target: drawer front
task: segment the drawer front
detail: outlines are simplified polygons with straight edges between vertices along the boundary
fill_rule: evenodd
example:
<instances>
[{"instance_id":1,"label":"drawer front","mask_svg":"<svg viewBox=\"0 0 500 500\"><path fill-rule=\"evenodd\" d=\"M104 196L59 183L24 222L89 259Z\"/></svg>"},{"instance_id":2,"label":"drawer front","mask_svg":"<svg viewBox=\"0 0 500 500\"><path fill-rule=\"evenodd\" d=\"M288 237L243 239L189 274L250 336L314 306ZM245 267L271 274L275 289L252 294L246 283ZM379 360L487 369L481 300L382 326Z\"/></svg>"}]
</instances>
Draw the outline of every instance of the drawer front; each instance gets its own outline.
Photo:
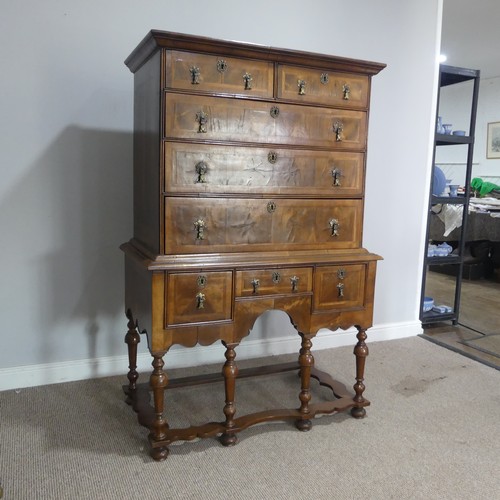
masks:
<instances>
[{"instance_id":1,"label":"drawer front","mask_svg":"<svg viewBox=\"0 0 500 500\"><path fill-rule=\"evenodd\" d=\"M167 282L166 287L166 322L167 326L218 321L232 319L232 271L224 271L222 272L192 273L169 273L166 278Z\"/></svg>"},{"instance_id":2,"label":"drawer front","mask_svg":"<svg viewBox=\"0 0 500 500\"><path fill-rule=\"evenodd\" d=\"M364 149L366 145L366 113L361 111L333 109L259 101L239 100L225 98L166 93L165 136L170 139L178 139L204 141L225 141L254 142L272 144L287 144L299 146L356 149Z\"/></svg>"},{"instance_id":3,"label":"drawer front","mask_svg":"<svg viewBox=\"0 0 500 500\"><path fill-rule=\"evenodd\" d=\"M214 145L173 143L167 142L165 148L165 190L170 193L195 193L199 194L220 193L259 193L274 195L333 197L338 196L360 196L363 190L364 154L355 152L340 152L269 148L234 147Z\"/></svg>"},{"instance_id":4,"label":"drawer front","mask_svg":"<svg viewBox=\"0 0 500 500\"><path fill-rule=\"evenodd\" d=\"M166 75L165 79L167 88L187 90L194 92L204 92L253 97L262 97L273 98L273 64L269 62L218 56L179 51L166 51Z\"/></svg>"},{"instance_id":5,"label":"drawer front","mask_svg":"<svg viewBox=\"0 0 500 500\"><path fill-rule=\"evenodd\" d=\"M364 307L366 264L348 264L342 265L319 267L315 270L313 308L316 311L328 311L358 309Z\"/></svg>"},{"instance_id":6,"label":"drawer front","mask_svg":"<svg viewBox=\"0 0 500 500\"><path fill-rule=\"evenodd\" d=\"M300 293L312 291L312 268L289 268L285 269L260 269L240 271L236 271L236 284L235 291L236 297L251 297L272 295Z\"/></svg>"},{"instance_id":7,"label":"drawer front","mask_svg":"<svg viewBox=\"0 0 500 500\"><path fill-rule=\"evenodd\" d=\"M369 77L345 73L333 73L321 70L284 65L280 65L278 71L278 98L314 104L321 104L339 107L353 107L364 108L368 107L369 87Z\"/></svg>"},{"instance_id":8,"label":"drawer front","mask_svg":"<svg viewBox=\"0 0 500 500\"><path fill-rule=\"evenodd\" d=\"M184 253L217 252L316 249L344 249L359 248L361 241L362 201L349 199L341 200L280 199L276 200L265 199L211 198L166 198L165 203L165 254Z\"/></svg>"}]
</instances>

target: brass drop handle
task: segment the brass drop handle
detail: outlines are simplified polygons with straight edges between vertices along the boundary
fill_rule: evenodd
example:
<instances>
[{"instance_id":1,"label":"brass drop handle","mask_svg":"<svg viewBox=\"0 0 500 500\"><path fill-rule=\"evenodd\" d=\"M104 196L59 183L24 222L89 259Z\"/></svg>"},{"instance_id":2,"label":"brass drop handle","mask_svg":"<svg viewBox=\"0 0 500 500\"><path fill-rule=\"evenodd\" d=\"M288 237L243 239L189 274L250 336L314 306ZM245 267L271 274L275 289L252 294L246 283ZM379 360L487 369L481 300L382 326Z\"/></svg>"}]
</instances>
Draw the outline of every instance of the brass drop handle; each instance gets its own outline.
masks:
<instances>
[{"instance_id":1,"label":"brass drop handle","mask_svg":"<svg viewBox=\"0 0 500 500\"><path fill-rule=\"evenodd\" d=\"M296 292L298 288L298 282L300 278L296 276L294 276L290 278L292 288L292 292Z\"/></svg>"},{"instance_id":2,"label":"brass drop handle","mask_svg":"<svg viewBox=\"0 0 500 500\"><path fill-rule=\"evenodd\" d=\"M201 218L194 222L194 224L196 232L196 240L203 240L204 238L204 231L206 227L205 221Z\"/></svg>"},{"instance_id":3,"label":"brass drop handle","mask_svg":"<svg viewBox=\"0 0 500 500\"><path fill-rule=\"evenodd\" d=\"M335 236L333 237L339 236L339 230L340 224L338 220L336 219L332 219L329 221L329 225L331 230L331 236Z\"/></svg>"},{"instance_id":4,"label":"brass drop handle","mask_svg":"<svg viewBox=\"0 0 500 500\"><path fill-rule=\"evenodd\" d=\"M333 130L335 134L335 140L340 143L343 139L343 130L344 126L342 122L338 120L334 122L333 126Z\"/></svg>"},{"instance_id":5,"label":"brass drop handle","mask_svg":"<svg viewBox=\"0 0 500 500\"><path fill-rule=\"evenodd\" d=\"M337 285L338 298L343 298L344 296L344 291L345 285L343 282L346 276L346 272L345 269L341 268L337 270L337 276L339 280L339 282Z\"/></svg>"},{"instance_id":6,"label":"brass drop handle","mask_svg":"<svg viewBox=\"0 0 500 500\"><path fill-rule=\"evenodd\" d=\"M350 98L350 87L347 83L343 85L343 99L345 100L349 100Z\"/></svg>"},{"instance_id":7,"label":"brass drop handle","mask_svg":"<svg viewBox=\"0 0 500 500\"><path fill-rule=\"evenodd\" d=\"M191 84L199 84L200 82L199 77L200 79L200 68L195 66L192 66L189 71L190 71L191 75Z\"/></svg>"},{"instance_id":8,"label":"brass drop handle","mask_svg":"<svg viewBox=\"0 0 500 500\"><path fill-rule=\"evenodd\" d=\"M336 187L341 186L340 178L342 175L342 170L338 169L339 168L334 168L333 170L332 168L331 174L333 179L333 183L332 185Z\"/></svg>"},{"instance_id":9,"label":"brass drop handle","mask_svg":"<svg viewBox=\"0 0 500 500\"><path fill-rule=\"evenodd\" d=\"M206 297L204 293L200 292L196 294L196 308L199 309L204 309L204 305L206 300Z\"/></svg>"},{"instance_id":10,"label":"brass drop handle","mask_svg":"<svg viewBox=\"0 0 500 500\"><path fill-rule=\"evenodd\" d=\"M198 133L205 133L207 132L206 125L208 121L208 114L202 111L199 111L196 115L196 120L198 123Z\"/></svg>"},{"instance_id":11,"label":"brass drop handle","mask_svg":"<svg viewBox=\"0 0 500 500\"><path fill-rule=\"evenodd\" d=\"M299 89L298 92L299 95L305 95L305 91L306 81L304 80L300 80L299 78L297 85Z\"/></svg>"},{"instance_id":12,"label":"brass drop handle","mask_svg":"<svg viewBox=\"0 0 500 500\"><path fill-rule=\"evenodd\" d=\"M244 90L251 90L252 88L252 81L253 79L251 75L247 72L243 75L244 85Z\"/></svg>"},{"instance_id":13,"label":"brass drop handle","mask_svg":"<svg viewBox=\"0 0 500 500\"><path fill-rule=\"evenodd\" d=\"M195 169L198 176L196 182L197 183L206 183L206 179L205 176L208 170L208 166L206 162L202 161L200 161L195 165Z\"/></svg>"},{"instance_id":14,"label":"brass drop handle","mask_svg":"<svg viewBox=\"0 0 500 500\"><path fill-rule=\"evenodd\" d=\"M253 279L251 282L251 283L253 287L253 293L256 294L258 293L258 289L260 285L260 283L259 279Z\"/></svg>"}]
</instances>

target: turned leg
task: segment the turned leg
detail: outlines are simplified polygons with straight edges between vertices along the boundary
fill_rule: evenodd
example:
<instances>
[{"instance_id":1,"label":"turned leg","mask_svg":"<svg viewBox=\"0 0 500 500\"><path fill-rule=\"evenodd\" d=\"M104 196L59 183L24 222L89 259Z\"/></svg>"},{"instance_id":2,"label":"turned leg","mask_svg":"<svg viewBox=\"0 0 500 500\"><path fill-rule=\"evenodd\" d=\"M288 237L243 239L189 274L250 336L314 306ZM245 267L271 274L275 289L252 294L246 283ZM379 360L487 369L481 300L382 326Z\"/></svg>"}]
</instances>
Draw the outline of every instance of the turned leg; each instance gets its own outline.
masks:
<instances>
[{"instance_id":1,"label":"turned leg","mask_svg":"<svg viewBox=\"0 0 500 500\"><path fill-rule=\"evenodd\" d=\"M237 440L237 436L234 432L235 425L234 421L234 417L236 410L234 402L235 396L235 383L238 373L238 369L235 360L236 354L234 348L239 344L228 344L223 341L222 343L226 347L225 358L226 356L226 361L223 367L222 373L224 377L225 389L225 405L223 411L226 417L225 424L226 431L219 438L221 443L225 446L231 446L236 444Z\"/></svg>"},{"instance_id":2,"label":"turned leg","mask_svg":"<svg viewBox=\"0 0 500 500\"><path fill-rule=\"evenodd\" d=\"M151 441L152 446L151 455L155 460L160 461L166 459L169 451L166 446L159 446L155 447L155 442L160 442L166 438L166 431L169 425L163 415L164 405L164 393L168 383L168 379L166 374L163 370L164 363L163 358L163 354L153 354L154 359L152 363L153 371L150 377L150 385L153 393L154 405L154 413L155 417L150 429L151 431L149 436Z\"/></svg>"},{"instance_id":3,"label":"turned leg","mask_svg":"<svg viewBox=\"0 0 500 500\"><path fill-rule=\"evenodd\" d=\"M130 309L127 309L126 315L129 321L127 322L128 331L125 337L125 342L128 346L129 370L127 376L129 383L126 402L131 405L131 395L136 389L136 383L138 378L137 365L137 346L140 341L140 336L137 330L137 326L134 320Z\"/></svg>"},{"instance_id":4,"label":"turned leg","mask_svg":"<svg viewBox=\"0 0 500 500\"><path fill-rule=\"evenodd\" d=\"M363 393L365 389L364 380L365 361L368 354L368 348L365 343L367 336L365 330L357 326L358 332L357 337L358 341L354 349L354 354L356 358L356 382L353 387L355 392L354 401L357 403L363 403L366 401L363 396ZM356 418L363 418L366 414L365 407L355 406L351 410L351 415Z\"/></svg>"},{"instance_id":5,"label":"turned leg","mask_svg":"<svg viewBox=\"0 0 500 500\"><path fill-rule=\"evenodd\" d=\"M301 347L299 355L299 360L301 384L301 390L299 397L301 404L299 410L302 415L302 418L298 419L295 424L298 429L302 431L307 431L311 429L312 423L308 417L309 411L309 403L311 399L310 388L310 380L311 370L314 365L314 359L311 351L312 343L309 337L304 334L300 333L302 338Z\"/></svg>"}]
</instances>

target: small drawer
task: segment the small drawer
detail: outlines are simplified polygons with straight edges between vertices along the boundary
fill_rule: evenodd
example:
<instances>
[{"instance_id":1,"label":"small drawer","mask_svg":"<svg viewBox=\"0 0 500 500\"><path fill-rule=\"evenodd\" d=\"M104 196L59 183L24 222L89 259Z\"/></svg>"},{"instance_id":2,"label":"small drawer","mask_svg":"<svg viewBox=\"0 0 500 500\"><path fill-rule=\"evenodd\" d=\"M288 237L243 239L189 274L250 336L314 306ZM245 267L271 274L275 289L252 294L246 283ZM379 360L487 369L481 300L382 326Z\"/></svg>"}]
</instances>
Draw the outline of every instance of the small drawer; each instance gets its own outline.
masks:
<instances>
[{"instance_id":1,"label":"small drawer","mask_svg":"<svg viewBox=\"0 0 500 500\"><path fill-rule=\"evenodd\" d=\"M358 309L364 307L366 266L365 264L349 264L347 265L342 265L319 267L315 270L313 308L316 311L329 311Z\"/></svg>"},{"instance_id":2,"label":"small drawer","mask_svg":"<svg viewBox=\"0 0 500 500\"><path fill-rule=\"evenodd\" d=\"M367 76L356 75L347 73L335 73L314 69L284 65L280 65L278 72L278 98L283 99L314 104L321 104L347 108L353 107L364 108L368 107L369 80Z\"/></svg>"},{"instance_id":3,"label":"small drawer","mask_svg":"<svg viewBox=\"0 0 500 500\"><path fill-rule=\"evenodd\" d=\"M222 271L224 272L178 273L167 273L166 278L166 327L174 325L199 323L229 320L232 316L232 271Z\"/></svg>"},{"instance_id":4,"label":"small drawer","mask_svg":"<svg viewBox=\"0 0 500 500\"><path fill-rule=\"evenodd\" d=\"M232 193L238 194L261 193L272 196L280 194L316 197L336 197L361 196L363 190L364 154L356 152L322 151L277 148L245 147L167 142L165 146L165 190L169 193L225 194Z\"/></svg>"},{"instance_id":5,"label":"small drawer","mask_svg":"<svg viewBox=\"0 0 500 500\"><path fill-rule=\"evenodd\" d=\"M262 269L239 271L236 272L236 289L235 293L237 297L260 296L309 292L312 290L312 268L288 268L286 269Z\"/></svg>"},{"instance_id":6,"label":"small drawer","mask_svg":"<svg viewBox=\"0 0 500 500\"><path fill-rule=\"evenodd\" d=\"M273 91L273 64L269 62L218 56L180 51L166 51L166 88L187 90L194 92L202 92L253 97L272 97Z\"/></svg>"}]
</instances>

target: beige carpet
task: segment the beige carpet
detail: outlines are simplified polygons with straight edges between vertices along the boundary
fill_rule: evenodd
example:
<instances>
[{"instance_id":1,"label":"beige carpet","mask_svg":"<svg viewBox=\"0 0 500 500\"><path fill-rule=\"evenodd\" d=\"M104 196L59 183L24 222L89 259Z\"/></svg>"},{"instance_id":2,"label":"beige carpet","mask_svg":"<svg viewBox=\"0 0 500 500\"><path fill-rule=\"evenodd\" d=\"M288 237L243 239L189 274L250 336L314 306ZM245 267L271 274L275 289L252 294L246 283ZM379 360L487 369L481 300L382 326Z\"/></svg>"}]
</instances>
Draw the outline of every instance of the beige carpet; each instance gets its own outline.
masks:
<instances>
[{"instance_id":1,"label":"beige carpet","mask_svg":"<svg viewBox=\"0 0 500 500\"><path fill-rule=\"evenodd\" d=\"M284 499L499 499L500 484L499 463L500 372L422 339L416 338L371 343L366 374L366 395L372 402L366 419L356 420L345 414L317 418L309 433L300 433L289 423L266 424L241 432L238 446L225 449L214 439L172 445L170 456L165 462L155 463L149 457L146 442L146 430L138 426L135 415L123 401L121 386L126 377L116 377L12 391L0 393L0 478L6 500L31 499ZM291 373L242 381L237 385L238 410L268 407L288 401L295 406L298 392L298 376ZM185 424L184 418L221 420L223 399L219 385L168 391L169 417L174 425ZM351 385L355 371L351 347L315 352L317 366L341 374L338 378ZM191 374L196 370L177 371L176 375ZM325 397L324 389L320 387L315 397Z\"/></svg>"}]
</instances>

